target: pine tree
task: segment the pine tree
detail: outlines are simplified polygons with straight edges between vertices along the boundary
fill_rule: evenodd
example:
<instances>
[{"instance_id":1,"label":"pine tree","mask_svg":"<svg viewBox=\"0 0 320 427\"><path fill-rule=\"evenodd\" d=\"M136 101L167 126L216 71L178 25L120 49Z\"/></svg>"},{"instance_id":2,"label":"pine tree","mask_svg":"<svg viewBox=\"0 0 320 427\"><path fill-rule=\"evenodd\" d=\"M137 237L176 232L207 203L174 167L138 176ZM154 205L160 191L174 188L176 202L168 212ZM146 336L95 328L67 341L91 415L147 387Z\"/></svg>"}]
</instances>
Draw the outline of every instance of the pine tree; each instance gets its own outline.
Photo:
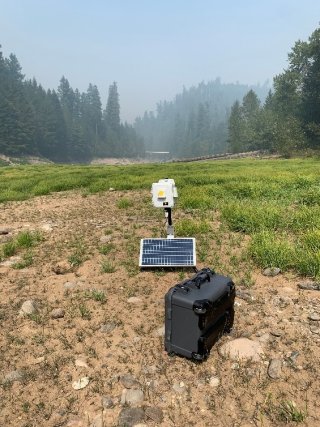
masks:
<instances>
[{"instance_id":1,"label":"pine tree","mask_svg":"<svg viewBox=\"0 0 320 427\"><path fill-rule=\"evenodd\" d=\"M119 96L116 81L113 84L109 86L109 90L107 103L104 116L105 125L106 133L106 140L107 146L106 150L108 154L116 157L120 157L123 153L123 148L122 143L120 139L120 113Z\"/></svg>"},{"instance_id":2,"label":"pine tree","mask_svg":"<svg viewBox=\"0 0 320 427\"><path fill-rule=\"evenodd\" d=\"M243 138L244 128L244 121L242 109L238 100L232 105L229 121L229 127L228 125L229 134L228 141L231 153L238 153L244 151L244 142Z\"/></svg>"}]
</instances>

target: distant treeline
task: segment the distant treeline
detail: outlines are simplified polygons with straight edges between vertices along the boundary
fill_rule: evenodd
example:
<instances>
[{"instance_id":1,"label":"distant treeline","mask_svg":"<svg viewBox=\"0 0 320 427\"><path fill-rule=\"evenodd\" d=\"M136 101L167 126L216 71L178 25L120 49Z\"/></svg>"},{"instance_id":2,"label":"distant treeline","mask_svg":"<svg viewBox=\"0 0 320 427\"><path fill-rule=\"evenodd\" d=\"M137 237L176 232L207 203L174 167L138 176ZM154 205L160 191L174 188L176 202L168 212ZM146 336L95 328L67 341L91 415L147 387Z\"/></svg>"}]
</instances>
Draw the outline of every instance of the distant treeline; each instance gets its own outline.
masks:
<instances>
[{"instance_id":1,"label":"distant treeline","mask_svg":"<svg viewBox=\"0 0 320 427\"><path fill-rule=\"evenodd\" d=\"M273 152L278 152L288 156L295 152L300 152L307 149L320 150L320 27L312 33L307 42L297 41L288 56L289 66L285 71L274 78L274 90L270 91L262 107L257 95L252 89L244 97L241 104L237 101L233 104L229 121L229 143L231 151L235 153L239 152L262 149L266 149Z\"/></svg>"},{"instance_id":2,"label":"distant treeline","mask_svg":"<svg viewBox=\"0 0 320 427\"><path fill-rule=\"evenodd\" d=\"M142 118L138 118L135 123L135 128L138 134L144 138L146 150L159 151L165 150L170 152L172 157L179 158L193 157L221 153L228 151L228 121L232 104L238 99L242 98L251 88L264 100L267 95L269 88L266 84L262 86L250 86L239 84L224 84L219 79L206 83L202 82L196 87L185 89L170 102L165 101L158 104L156 113L147 111Z\"/></svg>"},{"instance_id":3,"label":"distant treeline","mask_svg":"<svg viewBox=\"0 0 320 427\"><path fill-rule=\"evenodd\" d=\"M57 91L53 90L46 90L34 80L25 80L21 71L21 67L15 55L11 54L8 58L4 58L0 50L0 153L10 156L37 155L45 157L56 162L85 162L94 157L133 157L144 156L144 146L143 139L137 135L134 129L131 125L120 123L120 112L119 99L116 82L109 87L109 94L106 107L103 111L97 86L90 84L86 93L80 93L77 89L73 90L66 78L62 77Z\"/></svg>"}]
</instances>

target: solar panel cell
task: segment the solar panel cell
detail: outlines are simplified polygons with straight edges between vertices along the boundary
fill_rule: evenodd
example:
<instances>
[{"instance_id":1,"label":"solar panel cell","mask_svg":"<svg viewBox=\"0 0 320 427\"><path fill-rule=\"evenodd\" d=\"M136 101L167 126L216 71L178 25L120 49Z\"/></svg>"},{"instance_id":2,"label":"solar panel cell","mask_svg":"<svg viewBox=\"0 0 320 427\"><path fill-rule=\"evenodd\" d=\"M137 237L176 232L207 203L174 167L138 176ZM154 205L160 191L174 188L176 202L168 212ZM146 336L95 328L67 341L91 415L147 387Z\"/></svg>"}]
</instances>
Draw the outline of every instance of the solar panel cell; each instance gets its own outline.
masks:
<instances>
[{"instance_id":1,"label":"solar panel cell","mask_svg":"<svg viewBox=\"0 0 320 427\"><path fill-rule=\"evenodd\" d=\"M140 267L174 267L189 266L191 267L196 265L195 242L195 238L185 238L163 239L142 239L140 249L140 261L139 263Z\"/></svg>"}]
</instances>

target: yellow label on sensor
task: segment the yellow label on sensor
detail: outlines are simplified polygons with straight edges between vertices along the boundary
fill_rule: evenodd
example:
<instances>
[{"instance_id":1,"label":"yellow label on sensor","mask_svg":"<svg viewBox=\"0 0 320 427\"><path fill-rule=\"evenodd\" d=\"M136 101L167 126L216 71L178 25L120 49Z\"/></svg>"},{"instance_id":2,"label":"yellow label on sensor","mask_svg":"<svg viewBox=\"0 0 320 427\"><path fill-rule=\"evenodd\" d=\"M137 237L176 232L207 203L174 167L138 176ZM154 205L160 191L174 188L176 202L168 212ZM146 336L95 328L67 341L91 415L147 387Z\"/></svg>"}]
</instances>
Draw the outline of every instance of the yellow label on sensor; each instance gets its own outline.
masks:
<instances>
[{"instance_id":1,"label":"yellow label on sensor","mask_svg":"<svg viewBox=\"0 0 320 427\"><path fill-rule=\"evenodd\" d=\"M161 198L165 197L165 191L164 190L160 190L159 192L158 190L158 197Z\"/></svg>"}]
</instances>

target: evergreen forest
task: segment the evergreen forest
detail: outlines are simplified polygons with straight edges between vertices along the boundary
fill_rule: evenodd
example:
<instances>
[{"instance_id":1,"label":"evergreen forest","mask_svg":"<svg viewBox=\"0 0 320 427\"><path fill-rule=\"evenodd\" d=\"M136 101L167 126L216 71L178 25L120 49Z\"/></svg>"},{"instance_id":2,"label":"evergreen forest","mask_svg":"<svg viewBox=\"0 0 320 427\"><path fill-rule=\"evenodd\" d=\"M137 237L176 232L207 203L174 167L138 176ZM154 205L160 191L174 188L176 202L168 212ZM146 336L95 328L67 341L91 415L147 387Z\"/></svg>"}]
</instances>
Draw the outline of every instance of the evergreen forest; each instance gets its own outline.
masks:
<instances>
[{"instance_id":1,"label":"evergreen forest","mask_svg":"<svg viewBox=\"0 0 320 427\"><path fill-rule=\"evenodd\" d=\"M185 158L223 153L229 150L228 143L228 121L233 103L244 96L250 89L255 91L262 100L266 98L269 88L267 83L262 86L249 86L237 83L233 84L222 83L219 77L215 80L207 83L203 82L189 89L184 88L182 93L178 94L172 102L163 101L158 104L156 112L146 112L143 117L136 118L135 127L138 134L144 137L146 150L155 151L169 151L174 158Z\"/></svg>"},{"instance_id":2,"label":"evergreen forest","mask_svg":"<svg viewBox=\"0 0 320 427\"><path fill-rule=\"evenodd\" d=\"M261 149L279 153L286 156L307 151L313 152L320 149L320 27L312 33L307 41L297 41L288 56L289 67L274 78L273 89L268 95L263 105L254 91L250 90L243 98L241 104L238 100L233 104L229 120L228 133L228 142L230 150L235 153Z\"/></svg>"},{"instance_id":3,"label":"evergreen forest","mask_svg":"<svg viewBox=\"0 0 320 427\"><path fill-rule=\"evenodd\" d=\"M90 83L85 93L80 93L78 89L73 89L66 78L62 77L57 90L45 90L35 79L31 80L25 79L19 62L15 55L11 54L8 58L4 58L0 50L0 153L10 156L17 157L29 155L43 157L55 162L87 162L96 157L139 157L144 156L144 148L143 139L137 135L132 125L120 123L120 110L118 89L115 82L110 86L106 107L102 109L100 96L97 86Z\"/></svg>"},{"instance_id":4,"label":"evergreen forest","mask_svg":"<svg viewBox=\"0 0 320 427\"><path fill-rule=\"evenodd\" d=\"M0 50L0 154L16 157L31 155L43 157L56 162L87 162L94 158L105 157L124 157L139 158L144 157L146 151L169 151L171 158L189 158L229 152L236 153L257 150L264 150L289 156L303 151L320 149L320 27L311 34L307 41L297 41L288 56L288 68L274 78L272 90L267 84L251 86L241 84L222 83L219 78L184 90L171 101L158 102L156 112L147 112L132 125L120 122L120 107L117 83L110 85L106 105L103 109L97 86L90 83L86 92L82 93L71 87L66 77L62 76L57 90L46 90L35 80L26 79L16 56L12 54L6 59Z\"/></svg>"}]
</instances>

